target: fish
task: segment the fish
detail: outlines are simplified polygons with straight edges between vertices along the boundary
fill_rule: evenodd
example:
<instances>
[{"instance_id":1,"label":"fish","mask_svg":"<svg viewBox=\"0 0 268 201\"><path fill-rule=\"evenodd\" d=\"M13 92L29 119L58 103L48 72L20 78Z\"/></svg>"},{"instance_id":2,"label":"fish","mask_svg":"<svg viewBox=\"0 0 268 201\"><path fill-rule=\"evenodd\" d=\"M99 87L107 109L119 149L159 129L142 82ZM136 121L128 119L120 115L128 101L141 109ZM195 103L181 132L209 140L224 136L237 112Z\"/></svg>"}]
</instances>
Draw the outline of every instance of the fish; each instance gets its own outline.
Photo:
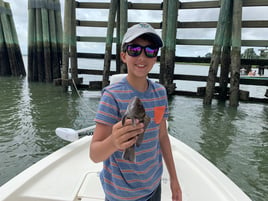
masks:
<instances>
[{"instance_id":1,"label":"fish","mask_svg":"<svg viewBox=\"0 0 268 201\"><path fill-rule=\"evenodd\" d=\"M145 129L146 129L151 119L146 113L143 105L140 99L136 96L134 96L129 102L127 109L122 118L122 125L124 126L126 119L131 119L132 121L132 125L135 126L136 126L136 120L139 120L140 123L144 123L144 132L138 135L137 142L130 147L126 149L123 153L122 158L129 161L136 162L135 147L135 146L139 147L142 143L144 136Z\"/></svg>"}]
</instances>

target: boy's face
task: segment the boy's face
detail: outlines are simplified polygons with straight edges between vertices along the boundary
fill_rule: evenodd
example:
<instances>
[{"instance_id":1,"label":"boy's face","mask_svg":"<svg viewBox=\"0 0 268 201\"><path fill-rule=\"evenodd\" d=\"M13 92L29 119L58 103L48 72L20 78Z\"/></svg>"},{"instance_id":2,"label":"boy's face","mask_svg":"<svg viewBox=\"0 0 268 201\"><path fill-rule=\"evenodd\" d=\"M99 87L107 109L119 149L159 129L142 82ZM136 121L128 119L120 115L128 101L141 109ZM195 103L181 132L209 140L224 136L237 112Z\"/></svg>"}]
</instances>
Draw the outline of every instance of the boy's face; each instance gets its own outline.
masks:
<instances>
[{"instance_id":1,"label":"boy's face","mask_svg":"<svg viewBox=\"0 0 268 201\"><path fill-rule=\"evenodd\" d=\"M124 63L126 63L128 70L128 74L129 76L140 77L147 77L148 73L150 72L157 60L157 57L150 58L145 55L144 50L141 51L143 52L139 55L134 57L127 54L129 53L125 52L121 52L121 58ZM152 45L149 41L141 39L142 38L138 38L129 43L130 44L132 44L144 46Z\"/></svg>"}]
</instances>

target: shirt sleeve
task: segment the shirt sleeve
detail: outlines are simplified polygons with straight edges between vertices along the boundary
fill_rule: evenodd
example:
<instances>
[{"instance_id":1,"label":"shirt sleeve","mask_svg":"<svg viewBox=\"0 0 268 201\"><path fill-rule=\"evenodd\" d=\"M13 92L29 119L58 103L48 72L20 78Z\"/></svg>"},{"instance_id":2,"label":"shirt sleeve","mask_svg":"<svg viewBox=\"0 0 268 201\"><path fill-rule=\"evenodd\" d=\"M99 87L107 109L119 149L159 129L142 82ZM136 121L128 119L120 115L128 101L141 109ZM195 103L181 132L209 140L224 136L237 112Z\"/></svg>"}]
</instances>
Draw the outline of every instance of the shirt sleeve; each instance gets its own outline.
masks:
<instances>
[{"instance_id":1,"label":"shirt sleeve","mask_svg":"<svg viewBox=\"0 0 268 201\"><path fill-rule=\"evenodd\" d=\"M96 122L111 126L120 121L120 114L117 101L116 100L112 94L108 91L104 90L100 101L99 104L96 116L94 120Z\"/></svg>"}]
</instances>

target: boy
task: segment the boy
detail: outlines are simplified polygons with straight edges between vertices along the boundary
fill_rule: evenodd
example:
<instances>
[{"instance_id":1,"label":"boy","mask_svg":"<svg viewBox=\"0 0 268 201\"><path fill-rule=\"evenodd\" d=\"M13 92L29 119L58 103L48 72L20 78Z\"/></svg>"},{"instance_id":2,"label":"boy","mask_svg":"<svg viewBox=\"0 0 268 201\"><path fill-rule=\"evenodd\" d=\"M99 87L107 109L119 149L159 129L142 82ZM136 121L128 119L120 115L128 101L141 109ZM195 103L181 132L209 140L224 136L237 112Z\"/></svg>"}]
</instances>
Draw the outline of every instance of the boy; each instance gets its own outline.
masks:
<instances>
[{"instance_id":1,"label":"boy","mask_svg":"<svg viewBox=\"0 0 268 201\"><path fill-rule=\"evenodd\" d=\"M165 87L146 78L156 61L159 48L163 46L162 40L151 26L145 23L141 23L130 27L124 36L122 43L121 59L127 65L128 75L119 82L109 86L104 89L95 120L96 122L96 127L90 147L90 157L95 162L99 162L103 161L103 169L100 175L102 184L107 201L129 200L142 201L156 201L161 200L161 179L163 168L162 155L166 164L170 176L172 196L172 201L182 201L182 196L181 189L178 180L174 163L169 139L166 126L166 121L168 117L168 105ZM135 148L136 161L134 162L122 159L122 155L125 149L131 147L136 141L138 135L144 132L144 124L137 121L134 127L131 120L127 118L123 127L121 119L125 112L129 101L134 96L139 97L143 104L147 115L150 116L151 120L145 131L143 140L140 146Z\"/></svg>"}]
</instances>

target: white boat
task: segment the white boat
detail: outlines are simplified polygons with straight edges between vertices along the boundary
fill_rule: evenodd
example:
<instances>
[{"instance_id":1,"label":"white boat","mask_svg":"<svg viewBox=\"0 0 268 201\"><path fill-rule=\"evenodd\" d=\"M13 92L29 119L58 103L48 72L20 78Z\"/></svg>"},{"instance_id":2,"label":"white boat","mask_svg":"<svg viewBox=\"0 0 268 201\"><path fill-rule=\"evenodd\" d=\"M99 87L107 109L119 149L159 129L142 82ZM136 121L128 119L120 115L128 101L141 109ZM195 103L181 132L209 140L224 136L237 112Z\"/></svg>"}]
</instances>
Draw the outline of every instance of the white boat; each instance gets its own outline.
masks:
<instances>
[{"instance_id":1,"label":"white boat","mask_svg":"<svg viewBox=\"0 0 268 201\"><path fill-rule=\"evenodd\" d=\"M99 178L99 173L102 168L102 163L96 164L89 159L89 144L92 138L91 136L85 136L78 140L69 144L41 160L24 171L0 187L0 200L3 201L95 201L104 200L104 195ZM183 194L183 201L251 201L251 199L236 185L216 167L198 153L185 144L170 135L170 138L176 167ZM171 200L171 193L169 185L169 176L165 167L162 182L162 200L167 201Z\"/></svg>"},{"instance_id":2,"label":"white boat","mask_svg":"<svg viewBox=\"0 0 268 201\"><path fill-rule=\"evenodd\" d=\"M94 128L94 126L76 131L72 129L64 128L58 128L57 135L66 140L70 141L74 141L36 163L0 187L0 201L97 201L104 200L104 193L101 186L99 175L102 168L102 163L97 164L91 161L89 157L89 146L92 136L86 136L79 139L79 134ZM169 134L176 168L183 194L183 201L251 201L251 199L233 182L210 162L197 152L182 142L170 135ZM162 201L172 201L169 178L166 167L164 167L162 182ZM118 81L126 75L119 74L111 77L111 83Z\"/></svg>"}]
</instances>

